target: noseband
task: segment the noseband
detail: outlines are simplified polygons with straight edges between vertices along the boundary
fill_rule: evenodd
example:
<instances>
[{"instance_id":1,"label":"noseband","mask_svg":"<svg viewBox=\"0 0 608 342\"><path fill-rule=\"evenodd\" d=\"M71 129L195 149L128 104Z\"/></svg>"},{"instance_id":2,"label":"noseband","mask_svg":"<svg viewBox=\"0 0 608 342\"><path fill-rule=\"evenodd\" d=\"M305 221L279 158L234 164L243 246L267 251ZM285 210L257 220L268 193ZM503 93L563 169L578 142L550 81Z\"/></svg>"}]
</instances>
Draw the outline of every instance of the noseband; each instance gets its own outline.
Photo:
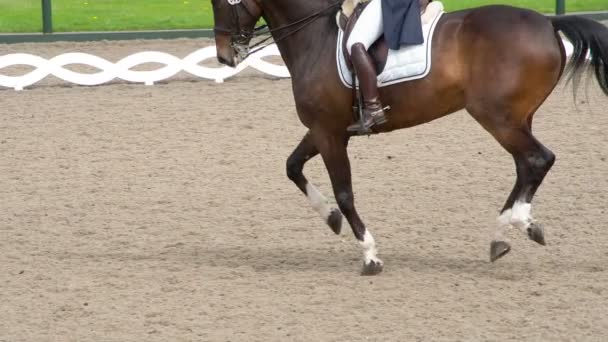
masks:
<instances>
[{"instance_id":1,"label":"noseband","mask_svg":"<svg viewBox=\"0 0 608 342\"><path fill-rule=\"evenodd\" d=\"M217 26L214 27L214 32L219 33L230 34L233 43L242 44L246 44L254 37L254 31L260 29L248 30L242 27L241 28L239 12L237 6L242 5L249 16L255 19L260 18L262 14L262 9L256 0L226 0L231 7L233 25L234 29L227 29L223 27Z\"/></svg>"}]
</instances>

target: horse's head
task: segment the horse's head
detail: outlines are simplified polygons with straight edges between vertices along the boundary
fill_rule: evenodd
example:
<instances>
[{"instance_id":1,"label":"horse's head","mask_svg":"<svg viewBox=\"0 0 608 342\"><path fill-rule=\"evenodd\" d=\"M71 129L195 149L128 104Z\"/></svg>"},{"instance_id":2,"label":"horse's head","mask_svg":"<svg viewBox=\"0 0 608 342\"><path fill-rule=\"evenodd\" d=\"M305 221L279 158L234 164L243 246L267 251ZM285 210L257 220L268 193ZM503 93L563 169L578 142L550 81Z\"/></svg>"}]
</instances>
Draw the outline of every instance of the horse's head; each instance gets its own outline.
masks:
<instances>
[{"instance_id":1,"label":"horse's head","mask_svg":"<svg viewBox=\"0 0 608 342\"><path fill-rule=\"evenodd\" d=\"M212 0L214 16L215 27L214 27L218 61L223 64L234 67L246 57L249 50L249 43L253 36L255 25L262 15L262 10L257 0Z\"/></svg>"}]
</instances>

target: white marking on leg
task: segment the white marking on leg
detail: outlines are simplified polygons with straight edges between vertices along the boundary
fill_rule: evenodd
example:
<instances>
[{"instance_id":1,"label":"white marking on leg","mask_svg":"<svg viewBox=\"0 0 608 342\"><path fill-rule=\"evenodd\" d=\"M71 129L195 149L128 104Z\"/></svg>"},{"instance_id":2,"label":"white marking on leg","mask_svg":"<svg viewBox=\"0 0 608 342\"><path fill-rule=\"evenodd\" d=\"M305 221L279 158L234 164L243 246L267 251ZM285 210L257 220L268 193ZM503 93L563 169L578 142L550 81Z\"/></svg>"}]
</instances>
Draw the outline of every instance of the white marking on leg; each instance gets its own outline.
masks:
<instances>
[{"instance_id":1,"label":"white marking on leg","mask_svg":"<svg viewBox=\"0 0 608 342\"><path fill-rule=\"evenodd\" d=\"M369 230L366 230L363 239L364 240L359 242L363 249L364 259L365 264L369 264L372 261L376 263L382 264L382 262L377 256L377 252L375 240Z\"/></svg>"},{"instance_id":2,"label":"white marking on leg","mask_svg":"<svg viewBox=\"0 0 608 342\"><path fill-rule=\"evenodd\" d=\"M510 224L522 231L527 233L527 229L532 222L531 211L531 203L528 203L520 201L516 201L512 209L512 215L510 220Z\"/></svg>"},{"instance_id":3,"label":"white marking on leg","mask_svg":"<svg viewBox=\"0 0 608 342\"><path fill-rule=\"evenodd\" d=\"M311 184L307 182L306 187L306 193L309 200L312 206L320 215L322 219L323 219L326 223L333 208L330 207L328 199L322 194Z\"/></svg>"},{"instance_id":4,"label":"white marking on leg","mask_svg":"<svg viewBox=\"0 0 608 342\"><path fill-rule=\"evenodd\" d=\"M506 228L512 226L526 233L528 228L533 221L531 214L531 203L527 203L522 201L516 201L511 209L506 210L497 218L497 226L494 237L494 241L507 241L504 235Z\"/></svg>"}]
</instances>

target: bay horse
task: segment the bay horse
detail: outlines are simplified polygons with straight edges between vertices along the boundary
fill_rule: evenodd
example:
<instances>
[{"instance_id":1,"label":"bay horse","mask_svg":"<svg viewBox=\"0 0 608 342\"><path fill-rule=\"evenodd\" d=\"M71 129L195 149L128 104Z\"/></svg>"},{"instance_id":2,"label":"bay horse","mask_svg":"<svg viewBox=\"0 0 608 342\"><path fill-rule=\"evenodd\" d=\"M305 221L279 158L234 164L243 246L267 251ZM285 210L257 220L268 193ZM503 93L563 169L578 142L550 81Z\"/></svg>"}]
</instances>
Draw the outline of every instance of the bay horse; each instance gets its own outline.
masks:
<instances>
[{"instance_id":1,"label":"bay horse","mask_svg":"<svg viewBox=\"0 0 608 342\"><path fill-rule=\"evenodd\" d=\"M565 71L569 71L575 87L585 66L588 52L600 87L608 96L608 28L592 20L576 16L545 16L531 10L500 5L491 5L446 13L438 21L432 42L432 69L425 78L380 88L381 101L392 108L387 113L388 122L380 126L375 133L384 133L425 123L464 109L513 156L516 168L516 182L498 217L494 237L490 245L490 258L492 262L508 253L512 247L502 233L511 226L522 230L532 241L545 245L543 228L531 217L532 198L555 160L555 155L532 135L533 115L553 90ZM219 62L233 67L246 57L256 23L263 17L292 77L292 87L298 118L309 129L288 159L286 165L287 176L308 198L312 206L335 233L339 235L344 214L363 250L363 275L373 275L382 272L383 262L378 258L375 240L360 218L355 207L347 145L353 134L345 129L354 121L352 108L353 92L341 83L336 66L336 41L338 33L335 16L341 3L334 0L212 0L215 25L215 40ZM317 154L321 155L330 178L338 208L333 207L324 195L311 184L303 174L303 165ZM574 51L569 64L559 31L573 43Z\"/></svg>"}]
</instances>

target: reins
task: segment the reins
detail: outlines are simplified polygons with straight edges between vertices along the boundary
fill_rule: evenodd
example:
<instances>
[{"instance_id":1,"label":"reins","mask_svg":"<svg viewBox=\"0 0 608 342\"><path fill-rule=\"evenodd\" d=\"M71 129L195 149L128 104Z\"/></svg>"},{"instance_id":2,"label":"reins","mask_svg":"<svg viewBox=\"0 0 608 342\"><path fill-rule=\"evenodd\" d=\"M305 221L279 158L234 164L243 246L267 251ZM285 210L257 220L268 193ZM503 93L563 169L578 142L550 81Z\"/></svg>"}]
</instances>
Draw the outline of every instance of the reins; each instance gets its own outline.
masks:
<instances>
[{"instance_id":1,"label":"reins","mask_svg":"<svg viewBox=\"0 0 608 342\"><path fill-rule=\"evenodd\" d=\"M254 29L253 37L267 34L271 34L270 36L250 46L250 50L245 57L246 58L270 45L272 43L268 43L262 46L262 44L273 38L272 33L276 33L295 26L300 25L293 30L288 32L273 41L275 44L296 33L303 29L325 14L327 12L341 5L343 1L339 1L326 7L303 18L286 25L272 29L271 29L266 25L262 25ZM265 29L268 29L264 32L260 33L257 32Z\"/></svg>"}]
</instances>

